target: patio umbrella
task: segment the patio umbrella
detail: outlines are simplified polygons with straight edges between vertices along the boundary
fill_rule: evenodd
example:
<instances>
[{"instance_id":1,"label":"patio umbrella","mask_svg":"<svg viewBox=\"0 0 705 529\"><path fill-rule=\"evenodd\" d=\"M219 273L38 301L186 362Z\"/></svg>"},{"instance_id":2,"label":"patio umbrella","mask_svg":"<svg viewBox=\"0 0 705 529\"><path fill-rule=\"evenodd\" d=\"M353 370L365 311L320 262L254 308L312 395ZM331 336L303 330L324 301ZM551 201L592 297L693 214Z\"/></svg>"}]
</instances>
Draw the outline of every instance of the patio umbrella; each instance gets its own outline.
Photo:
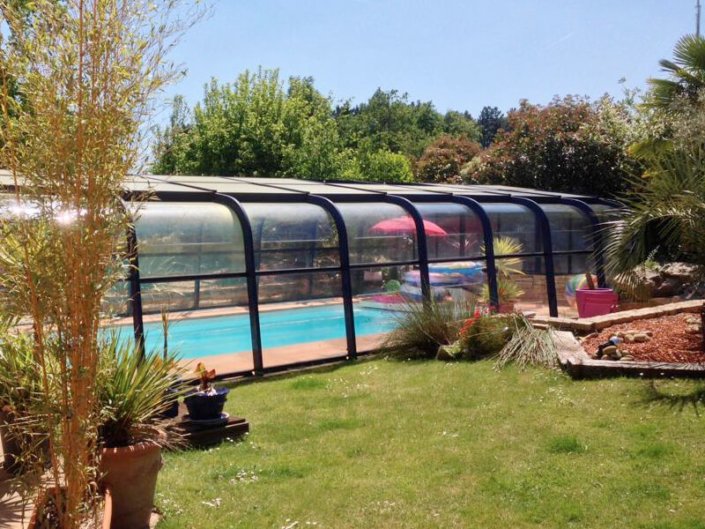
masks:
<instances>
[{"instance_id":1,"label":"patio umbrella","mask_svg":"<svg viewBox=\"0 0 705 529\"><path fill-rule=\"evenodd\" d=\"M389 235L416 235L416 224L411 216L405 216L384 220L374 225L369 231L374 234ZM447 235L446 231L438 225L432 222L424 220L423 223L425 232L427 237L443 237Z\"/></svg>"}]
</instances>

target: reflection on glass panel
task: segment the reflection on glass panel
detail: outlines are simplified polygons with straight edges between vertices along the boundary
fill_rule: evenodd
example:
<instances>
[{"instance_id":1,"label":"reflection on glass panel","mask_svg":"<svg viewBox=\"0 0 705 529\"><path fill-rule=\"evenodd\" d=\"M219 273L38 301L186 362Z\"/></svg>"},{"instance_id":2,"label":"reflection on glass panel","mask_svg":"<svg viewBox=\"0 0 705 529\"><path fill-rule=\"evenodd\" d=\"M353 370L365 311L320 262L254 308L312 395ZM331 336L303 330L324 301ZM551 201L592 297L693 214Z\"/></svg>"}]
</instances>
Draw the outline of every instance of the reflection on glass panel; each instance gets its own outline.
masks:
<instances>
[{"instance_id":1,"label":"reflection on glass panel","mask_svg":"<svg viewBox=\"0 0 705 529\"><path fill-rule=\"evenodd\" d=\"M140 211L136 224L139 253L140 274L142 278L187 275L222 273L237 273L245 271L242 231L237 217L225 206L211 203L181 203L147 202Z\"/></svg>"},{"instance_id":2,"label":"reflection on glass panel","mask_svg":"<svg viewBox=\"0 0 705 529\"><path fill-rule=\"evenodd\" d=\"M416 259L416 228L412 217L401 207L393 204L379 203L339 203L337 206L344 219L348 234L350 257L351 264L375 264L396 261L406 261Z\"/></svg>"},{"instance_id":3,"label":"reflection on glass panel","mask_svg":"<svg viewBox=\"0 0 705 529\"><path fill-rule=\"evenodd\" d=\"M616 220L619 216L619 209L613 206L602 204L591 204L590 206L593 210L598 218L599 222L602 223L608 222Z\"/></svg>"},{"instance_id":4,"label":"reflection on glass panel","mask_svg":"<svg viewBox=\"0 0 705 529\"><path fill-rule=\"evenodd\" d=\"M589 271L597 287L598 282L593 257L589 254L576 255L560 256L554 256L556 263L556 287L559 316L568 317L578 317L577 308L575 295L576 289L588 287L586 273ZM571 259L571 266L568 266L567 259Z\"/></svg>"},{"instance_id":5,"label":"reflection on glass panel","mask_svg":"<svg viewBox=\"0 0 705 529\"><path fill-rule=\"evenodd\" d=\"M106 293L103 299L102 313L109 317L126 316L130 314L130 290L128 281L117 281Z\"/></svg>"},{"instance_id":6,"label":"reflection on glass panel","mask_svg":"<svg viewBox=\"0 0 705 529\"><path fill-rule=\"evenodd\" d=\"M527 207L515 204L487 203L482 205L490 219L495 240L502 238L514 241L522 251L518 252L508 251L506 249L495 244L495 255L515 253L531 253L542 251L541 237L534 214Z\"/></svg>"},{"instance_id":7,"label":"reflection on glass panel","mask_svg":"<svg viewBox=\"0 0 705 529\"><path fill-rule=\"evenodd\" d=\"M157 313L164 309L169 311L190 310L205 308L235 306L247 306L248 301L246 283L245 278L228 278L230 279L176 281L157 283L142 283L141 289L144 314Z\"/></svg>"},{"instance_id":8,"label":"reflection on glass panel","mask_svg":"<svg viewBox=\"0 0 705 529\"><path fill-rule=\"evenodd\" d=\"M304 203L247 203L243 204L252 226L255 248L255 257L258 270L275 270L299 268L314 268L339 266L338 236L333 219L324 209L316 205Z\"/></svg>"},{"instance_id":9,"label":"reflection on glass panel","mask_svg":"<svg viewBox=\"0 0 705 529\"><path fill-rule=\"evenodd\" d=\"M557 204L541 205L548 218L551 231L552 247L554 252L565 251L575 251L588 250L591 246L592 226L587 216L583 214L576 208L572 206Z\"/></svg>"},{"instance_id":10,"label":"reflection on glass panel","mask_svg":"<svg viewBox=\"0 0 705 529\"><path fill-rule=\"evenodd\" d=\"M453 203L419 203L414 204L427 225L427 243L429 260L450 258L477 257L482 255L483 235L481 224L479 219L468 207ZM428 230L428 223L433 227L433 231Z\"/></svg>"},{"instance_id":11,"label":"reflection on glass panel","mask_svg":"<svg viewBox=\"0 0 705 529\"><path fill-rule=\"evenodd\" d=\"M500 258L496 260L500 312L508 312L512 310L516 310L527 313L534 313L542 315L548 315L549 311L547 296L547 289L546 276L542 273L537 273L532 265L534 258Z\"/></svg>"},{"instance_id":12,"label":"reflection on glass panel","mask_svg":"<svg viewBox=\"0 0 705 529\"><path fill-rule=\"evenodd\" d=\"M260 306L271 303L296 302L318 299L324 299L337 294L341 287L341 277L339 272L331 273L302 273L262 276L258 278L258 289Z\"/></svg>"},{"instance_id":13,"label":"reflection on glass panel","mask_svg":"<svg viewBox=\"0 0 705 529\"><path fill-rule=\"evenodd\" d=\"M279 276L260 277L260 322L263 350L263 360L266 367L347 355L347 346L343 305L340 278L339 273L319 272L298 273ZM288 301L287 305L266 305L277 301ZM281 290L293 293L282 298L280 294ZM262 284L266 278L269 284Z\"/></svg>"}]
</instances>

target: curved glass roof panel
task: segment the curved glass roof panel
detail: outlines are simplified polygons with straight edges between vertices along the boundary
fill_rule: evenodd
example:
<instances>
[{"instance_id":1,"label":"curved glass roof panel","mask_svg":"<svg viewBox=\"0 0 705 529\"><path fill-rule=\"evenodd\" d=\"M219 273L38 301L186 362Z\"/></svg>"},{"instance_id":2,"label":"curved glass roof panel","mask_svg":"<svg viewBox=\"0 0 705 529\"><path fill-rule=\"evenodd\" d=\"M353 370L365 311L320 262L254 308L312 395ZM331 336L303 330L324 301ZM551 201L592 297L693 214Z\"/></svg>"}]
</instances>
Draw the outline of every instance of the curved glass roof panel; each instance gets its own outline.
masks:
<instances>
[{"instance_id":1,"label":"curved glass roof panel","mask_svg":"<svg viewBox=\"0 0 705 529\"><path fill-rule=\"evenodd\" d=\"M139 211L135 224L139 250L140 278L231 273L245 273L245 264L242 229L236 215L228 208L219 204L204 202L146 202Z\"/></svg>"},{"instance_id":2,"label":"curved glass roof panel","mask_svg":"<svg viewBox=\"0 0 705 529\"><path fill-rule=\"evenodd\" d=\"M336 203L344 219L347 231L350 257L351 264L368 264L372 265L393 262L417 260L416 230L414 221L410 214L399 205L382 202L355 202L349 203Z\"/></svg>"},{"instance_id":3,"label":"curved glass roof panel","mask_svg":"<svg viewBox=\"0 0 705 529\"><path fill-rule=\"evenodd\" d=\"M427 237L428 255L430 260L456 258L482 258L483 232L480 220L474 212L464 205L448 202L424 202L414 204L426 223L431 223L439 228L445 234L438 236Z\"/></svg>"},{"instance_id":4,"label":"curved glass roof panel","mask_svg":"<svg viewBox=\"0 0 705 529\"><path fill-rule=\"evenodd\" d=\"M483 203L483 207L490 218L495 242L495 255L499 256L510 253L533 253L543 251L541 234L534 213L526 206L508 203ZM499 237L510 239L519 251L511 252L503 245L498 245L496 242Z\"/></svg>"},{"instance_id":5,"label":"curved glass roof panel","mask_svg":"<svg viewBox=\"0 0 705 529\"><path fill-rule=\"evenodd\" d=\"M257 270L273 270L332 267L340 266L338 234L333 220L326 210L317 205L305 203L264 203L257 202L242 204L250 220L253 233Z\"/></svg>"},{"instance_id":6,"label":"curved glass roof panel","mask_svg":"<svg viewBox=\"0 0 705 529\"><path fill-rule=\"evenodd\" d=\"M562 204L541 204L541 207L548 218L551 231L552 246L553 252L580 251L591 250L592 236L592 225L588 217L577 208L573 206Z\"/></svg>"}]
</instances>

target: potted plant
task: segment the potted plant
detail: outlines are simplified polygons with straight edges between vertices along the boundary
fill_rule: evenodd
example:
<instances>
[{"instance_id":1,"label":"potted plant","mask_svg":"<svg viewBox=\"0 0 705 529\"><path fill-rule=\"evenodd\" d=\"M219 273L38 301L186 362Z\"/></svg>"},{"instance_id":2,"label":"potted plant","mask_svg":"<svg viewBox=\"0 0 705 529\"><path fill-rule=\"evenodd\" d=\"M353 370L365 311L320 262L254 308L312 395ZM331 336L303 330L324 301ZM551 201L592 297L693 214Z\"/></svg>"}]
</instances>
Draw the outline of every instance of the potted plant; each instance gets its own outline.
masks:
<instances>
[{"instance_id":1,"label":"potted plant","mask_svg":"<svg viewBox=\"0 0 705 529\"><path fill-rule=\"evenodd\" d=\"M208 370L203 363L199 362L196 368L196 373L200 381L198 389L185 397L184 401L189 412L190 419L196 421L211 421L218 420L223 418L223 409L230 389L226 387L215 388L212 383L215 378L216 374L215 370Z\"/></svg>"},{"instance_id":2,"label":"potted plant","mask_svg":"<svg viewBox=\"0 0 705 529\"><path fill-rule=\"evenodd\" d=\"M517 257L501 257L505 255L514 256L523 252L523 245L517 240L510 237L501 236L495 238L493 242L495 254L495 266L497 274L498 305L497 312L502 313L513 313L516 300L522 296L524 292L514 280L511 276L522 275L526 275L521 269L521 258ZM484 283L480 298L486 303L490 303L490 295L488 285Z\"/></svg>"},{"instance_id":3,"label":"potted plant","mask_svg":"<svg viewBox=\"0 0 705 529\"><path fill-rule=\"evenodd\" d=\"M99 470L102 489L109 490L112 496L113 529L140 529L148 527L153 507L157 476L162 464L161 449L167 440L166 434L159 425L158 416L181 396L182 390L173 391L175 378L181 371L175 355L151 353L143 357L131 341L121 341L117 335L112 335L104 344L102 369L99 384L99 402L102 414L102 421L99 427L99 438L102 449Z\"/></svg>"}]
</instances>

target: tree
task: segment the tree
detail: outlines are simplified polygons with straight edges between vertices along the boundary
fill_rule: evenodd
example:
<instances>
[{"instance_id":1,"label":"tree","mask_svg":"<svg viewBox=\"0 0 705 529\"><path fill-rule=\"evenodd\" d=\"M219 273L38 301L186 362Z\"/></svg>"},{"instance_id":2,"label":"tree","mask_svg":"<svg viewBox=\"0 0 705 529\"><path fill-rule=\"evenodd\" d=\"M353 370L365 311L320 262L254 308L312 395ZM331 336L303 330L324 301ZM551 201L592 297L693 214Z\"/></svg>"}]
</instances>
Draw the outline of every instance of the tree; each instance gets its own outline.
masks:
<instances>
[{"instance_id":1,"label":"tree","mask_svg":"<svg viewBox=\"0 0 705 529\"><path fill-rule=\"evenodd\" d=\"M391 183L409 183L414 181L414 177L410 161L404 155L386 150L378 150L372 152L364 153L360 156L349 159L342 173L342 179L350 180L380 182Z\"/></svg>"},{"instance_id":2,"label":"tree","mask_svg":"<svg viewBox=\"0 0 705 529\"><path fill-rule=\"evenodd\" d=\"M705 86L705 38L694 35L685 35L677 43L674 50L674 60L664 59L660 61L661 69L669 75L669 79L648 79L652 90L647 104L660 108L667 108L681 99L685 99L696 102L701 91Z\"/></svg>"},{"instance_id":3,"label":"tree","mask_svg":"<svg viewBox=\"0 0 705 529\"><path fill-rule=\"evenodd\" d=\"M335 112L335 117L338 122L341 138L346 147L371 152L381 150L387 150L413 157L418 157L426 146L443 130L443 116L437 112L431 102L409 102L408 95L394 90L386 92L378 88L368 101L353 107L346 103L338 107Z\"/></svg>"},{"instance_id":4,"label":"tree","mask_svg":"<svg viewBox=\"0 0 705 529\"><path fill-rule=\"evenodd\" d=\"M615 196L625 191L629 185L629 180L637 171L639 164L626 153L629 139L628 130L630 117L623 107L606 97L595 104L575 96L555 100L545 107L522 101L519 108L508 115L509 129L499 133L491 147L470 162L463 170L463 175L468 181L535 188L545 190L603 196Z\"/></svg>"},{"instance_id":5,"label":"tree","mask_svg":"<svg viewBox=\"0 0 705 529\"><path fill-rule=\"evenodd\" d=\"M451 110L446 113L443 118L443 133L450 136L458 138L462 138L476 142L479 142L481 137L481 130L479 126L472 117L468 111L460 112Z\"/></svg>"},{"instance_id":6,"label":"tree","mask_svg":"<svg viewBox=\"0 0 705 529\"><path fill-rule=\"evenodd\" d=\"M428 146L416 164L416 176L418 180L428 182L441 183L445 182L452 183L461 183L461 171L464 165L474 158L481 150L481 146L476 142L463 138L457 138L444 134Z\"/></svg>"},{"instance_id":7,"label":"tree","mask_svg":"<svg viewBox=\"0 0 705 529\"><path fill-rule=\"evenodd\" d=\"M286 91L280 80L278 70L260 70L253 74L247 70L239 76L234 84L222 84L214 79L205 87L203 100L198 103L191 114L180 98L174 101L170 123L165 129L158 129L156 135L154 172L181 174L286 176L299 176L303 178L335 178L342 150L335 121L332 117L331 102L315 89L312 78L290 78Z\"/></svg>"},{"instance_id":8,"label":"tree","mask_svg":"<svg viewBox=\"0 0 705 529\"><path fill-rule=\"evenodd\" d=\"M481 133L480 142L482 147L486 148L490 146L499 130L506 129L508 126L508 121L504 114L496 107L485 106L482 109L478 118L477 123Z\"/></svg>"},{"instance_id":9,"label":"tree","mask_svg":"<svg viewBox=\"0 0 705 529\"><path fill-rule=\"evenodd\" d=\"M705 270L705 248L702 243L705 236L705 136L700 136L699 146L694 143L684 147L671 149L649 160L648 168L649 178L641 179L628 198L618 220L611 223L606 248L608 271L622 287L637 288L641 280L638 272L647 259L651 259L657 251L670 259L689 262L699 266L701 275Z\"/></svg>"}]
</instances>

